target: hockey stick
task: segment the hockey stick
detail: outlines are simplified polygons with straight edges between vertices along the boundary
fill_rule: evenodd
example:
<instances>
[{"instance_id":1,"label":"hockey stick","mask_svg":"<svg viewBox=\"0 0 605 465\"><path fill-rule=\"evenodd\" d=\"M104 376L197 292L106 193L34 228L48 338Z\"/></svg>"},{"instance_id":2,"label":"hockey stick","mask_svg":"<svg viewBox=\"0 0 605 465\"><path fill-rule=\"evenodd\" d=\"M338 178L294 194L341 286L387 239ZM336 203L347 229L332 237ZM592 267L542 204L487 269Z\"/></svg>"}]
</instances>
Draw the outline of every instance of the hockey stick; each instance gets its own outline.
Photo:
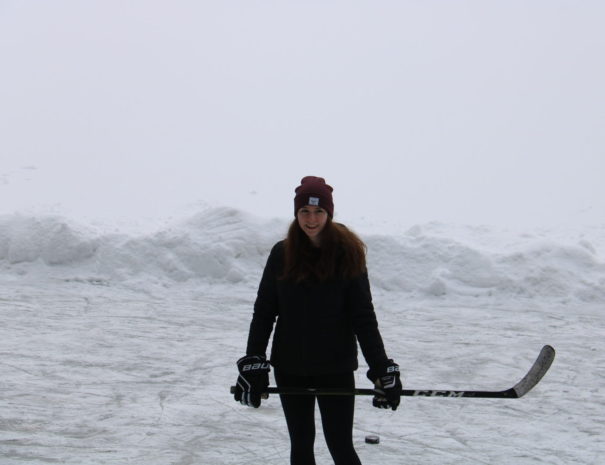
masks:
<instances>
[{"instance_id":1,"label":"hockey stick","mask_svg":"<svg viewBox=\"0 0 605 465\"><path fill-rule=\"evenodd\" d=\"M555 357L555 349L549 345L545 345L541 350L535 362L526 374L517 384L510 388L502 391L456 390L410 390L406 389L402 391L402 396L441 397L446 397L457 398L462 397L485 398L521 398L535 386L539 382L549 369ZM374 389L356 389L350 390L319 388L287 388L269 387L265 394L313 395L383 395L381 391ZM235 386L231 386L231 393L235 393Z\"/></svg>"}]
</instances>

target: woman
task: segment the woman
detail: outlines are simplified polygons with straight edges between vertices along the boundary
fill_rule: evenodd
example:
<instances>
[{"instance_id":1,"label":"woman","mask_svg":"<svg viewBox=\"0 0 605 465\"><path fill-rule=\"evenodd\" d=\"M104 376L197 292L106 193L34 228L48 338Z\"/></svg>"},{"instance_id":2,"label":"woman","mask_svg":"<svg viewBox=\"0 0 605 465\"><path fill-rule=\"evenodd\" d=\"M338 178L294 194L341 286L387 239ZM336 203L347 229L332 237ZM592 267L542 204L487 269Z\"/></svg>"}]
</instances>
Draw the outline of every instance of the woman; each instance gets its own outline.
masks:
<instances>
[{"instance_id":1,"label":"woman","mask_svg":"<svg viewBox=\"0 0 605 465\"><path fill-rule=\"evenodd\" d=\"M344 226L333 222L332 187L326 184L323 178L307 176L295 190L294 209L295 219L289 229L286 239L277 243L271 251L260 283L249 333L246 355L236 362L239 370L235 399L248 406L260 407L262 393L268 388L270 366L265 355L269 339L275 325L270 361L275 369L277 387L328 388L354 389L354 370L358 369L357 340L369 368L368 377L385 395L373 398L373 406L396 409L400 402L401 387L398 365L386 355L373 307L365 260L365 244ZM328 448L336 465L353 465L361 463L354 449L352 438L355 397L351 396L280 395L291 441L291 465L315 465L313 446L315 437L314 411L316 398L319 406L324 434Z\"/></svg>"}]
</instances>

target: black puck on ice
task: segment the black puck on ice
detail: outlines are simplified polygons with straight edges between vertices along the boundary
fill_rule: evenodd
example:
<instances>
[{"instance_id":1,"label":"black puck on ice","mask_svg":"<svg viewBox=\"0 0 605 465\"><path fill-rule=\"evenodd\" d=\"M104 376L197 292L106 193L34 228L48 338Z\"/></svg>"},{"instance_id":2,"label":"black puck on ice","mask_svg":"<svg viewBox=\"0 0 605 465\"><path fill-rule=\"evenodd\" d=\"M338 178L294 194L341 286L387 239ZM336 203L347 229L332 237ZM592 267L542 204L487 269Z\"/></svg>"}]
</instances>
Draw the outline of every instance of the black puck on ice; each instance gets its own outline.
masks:
<instances>
[{"instance_id":1,"label":"black puck on ice","mask_svg":"<svg viewBox=\"0 0 605 465\"><path fill-rule=\"evenodd\" d=\"M365 437L365 442L369 444L379 444L380 440L379 436L375 435L369 435Z\"/></svg>"}]
</instances>

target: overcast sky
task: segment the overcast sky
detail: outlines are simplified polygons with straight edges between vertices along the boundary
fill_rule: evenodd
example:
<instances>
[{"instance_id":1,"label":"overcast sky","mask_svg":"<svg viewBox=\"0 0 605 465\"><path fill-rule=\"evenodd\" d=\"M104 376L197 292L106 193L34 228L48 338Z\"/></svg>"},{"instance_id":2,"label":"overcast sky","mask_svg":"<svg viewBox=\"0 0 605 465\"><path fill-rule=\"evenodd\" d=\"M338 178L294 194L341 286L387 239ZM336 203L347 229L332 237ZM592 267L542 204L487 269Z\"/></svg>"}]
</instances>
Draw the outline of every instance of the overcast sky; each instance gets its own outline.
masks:
<instances>
[{"instance_id":1,"label":"overcast sky","mask_svg":"<svg viewBox=\"0 0 605 465\"><path fill-rule=\"evenodd\" d=\"M0 213L37 210L86 217L164 217L187 208L215 205L233 206L266 217L290 217L294 187L304 175L320 175L333 185L337 216L342 222L385 221L411 225L428 221L525 226L605 222L605 2L585 0L459 1L299 1L0 0Z\"/></svg>"}]
</instances>

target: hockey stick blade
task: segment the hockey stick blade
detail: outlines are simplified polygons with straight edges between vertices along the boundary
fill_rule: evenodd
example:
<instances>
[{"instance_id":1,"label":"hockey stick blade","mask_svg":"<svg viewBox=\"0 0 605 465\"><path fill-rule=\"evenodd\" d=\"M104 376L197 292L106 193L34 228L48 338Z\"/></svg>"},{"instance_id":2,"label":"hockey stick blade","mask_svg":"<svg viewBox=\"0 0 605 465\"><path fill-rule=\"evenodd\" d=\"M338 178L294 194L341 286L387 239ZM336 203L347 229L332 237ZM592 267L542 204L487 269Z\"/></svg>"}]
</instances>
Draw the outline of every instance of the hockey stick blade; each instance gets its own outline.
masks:
<instances>
[{"instance_id":1,"label":"hockey stick blade","mask_svg":"<svg viewBox=\"0 0 605 465\"><path fill-rule=\"evenodd\" d=\"M542 349L538 357L528 372L512 389L516 396L514 397L519 398L523 396L537 385L549 369L553 362L555 357L555 351L553 347L549 345L545 345Z\"/></svg>"},{"instance_id":2,"label":"hockey stick blade","mask_svg":"<svg viewBox=\"0 0 605 465\"><path fill-rule=\"evenodd\" d=\"M406 389L402 391L402 396L426 397L441 397L458 398L462 397L483 398L521 398L537 385L549 369L554 360L555 354L554 348L549 345L545 345L541 350L535 362L523 378L514 386L508 389L501 391L457 390L412 390ZM264 394L306 395L382 395L381 391L373 389L354 389L350 390L321 388L287 388L269 387ZM235 386L231 386L231 393L235 393Z\"/></svg>"}]
</instances>

